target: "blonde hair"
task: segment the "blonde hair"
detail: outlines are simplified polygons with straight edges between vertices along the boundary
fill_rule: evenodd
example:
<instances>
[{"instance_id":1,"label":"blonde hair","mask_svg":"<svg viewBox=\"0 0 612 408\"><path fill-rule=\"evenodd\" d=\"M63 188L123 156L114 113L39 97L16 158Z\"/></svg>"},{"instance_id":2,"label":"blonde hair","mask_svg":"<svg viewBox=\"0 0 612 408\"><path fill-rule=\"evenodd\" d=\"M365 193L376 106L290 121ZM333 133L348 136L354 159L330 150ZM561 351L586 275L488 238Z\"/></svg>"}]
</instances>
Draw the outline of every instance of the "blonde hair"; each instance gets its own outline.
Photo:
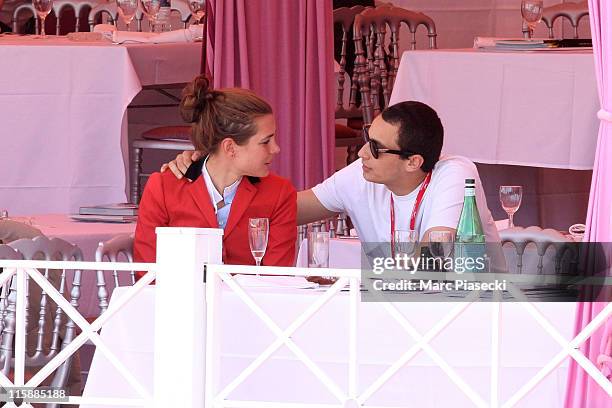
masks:
<instances>
[{"instance_id":1,"label":"blonde hair","mask_svg":"<svg viewBox=\"0 0 612 408\"><path fill-rule=\"evenodd\" d=\"M268 102L249 90L237 88L232 88L215 90L211 88L209 80L201 74L193 80L183 91L182 99L180 105L180 112L183 119L187 122L192 123L192 129L191 140L195 148L213 154L222 140L230 138L240 145L245 144L257 131L256 118L272 113L272 109Z\"/></svg>"}]
</instances>

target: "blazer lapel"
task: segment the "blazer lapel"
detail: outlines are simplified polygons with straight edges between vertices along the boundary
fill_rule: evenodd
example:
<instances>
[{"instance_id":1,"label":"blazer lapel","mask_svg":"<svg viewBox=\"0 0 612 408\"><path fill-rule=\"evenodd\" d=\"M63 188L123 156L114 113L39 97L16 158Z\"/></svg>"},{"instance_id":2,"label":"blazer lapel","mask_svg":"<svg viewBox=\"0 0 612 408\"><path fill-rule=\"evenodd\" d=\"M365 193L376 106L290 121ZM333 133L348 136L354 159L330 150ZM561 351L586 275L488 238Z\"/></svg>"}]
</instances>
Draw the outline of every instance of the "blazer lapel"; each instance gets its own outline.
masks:
<instances>
[{"instance_id":1,"label":"blazer lapel","mask_svg":"<svg viewBox=\"0 0 612 408\"><path fill-rule=\"evenodd\" d=\"M232 204L227 224L225 228L224 236L228 236L238 223L238 222L242 217L253 199L257 191L257 189L252 183L248 177L244 177L240 183L235 197Z\"/></svg>"},{"instance_id":2,"label":"blazer lapel","mask_svg":"<svg viewBox=\"0 0 612 408\"><path fill-rule=\"evenodd\" d=\"M218 223L203 176L201 175L194 181L188 184L187 188L195 203L204 216L211 228L218 228Z\"/></svg>"}]
</instances>

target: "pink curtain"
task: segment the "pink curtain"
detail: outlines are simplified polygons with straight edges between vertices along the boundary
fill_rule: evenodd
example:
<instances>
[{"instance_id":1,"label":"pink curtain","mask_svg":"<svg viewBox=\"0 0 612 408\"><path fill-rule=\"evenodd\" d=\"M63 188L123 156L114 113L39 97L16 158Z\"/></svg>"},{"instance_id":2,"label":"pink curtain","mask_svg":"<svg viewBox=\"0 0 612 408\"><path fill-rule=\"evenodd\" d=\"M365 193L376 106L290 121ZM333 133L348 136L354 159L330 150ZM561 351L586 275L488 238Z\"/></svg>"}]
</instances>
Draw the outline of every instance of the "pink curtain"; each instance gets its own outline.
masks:
<instances>
[{"instance_id":1,"label":"pink curtain","mask_svg":"<svg viewBox=\"0 0 612 408\"><path fill-rule=\"evenodd\" d=\"M589 0L590 19L594 51L596 74L601 107L598 116L601 120L588 209L586 238L591 242L612 243L612 185L609 178L612 173L612 65L612 3L608 0ZM608 407L612 405L612 398L572 359L569 373L565 407ZM610 381L612 365L611 354L612 350L612 320L608 319L581 347L582 352ZM576 321L576 332L580 331L607 306L608 302L579 303Z\"/></svg>"},{"instance_id":2,"label":"pink curtain","mask_svg":"<svg viewBox=\"0 0 612 408\"><path fill-rule=\"evenodd\" d=\"M215 87L237 87L250 88L268 100L274 109L277 125L277 138L282 151L273 164L274 170L279 174L290 179L298 189L308 188L330 175L333 169L334 135L334 102L332 5L330 0L215 0L214 61L213 75Z\"/></svg>"}]
</instances>

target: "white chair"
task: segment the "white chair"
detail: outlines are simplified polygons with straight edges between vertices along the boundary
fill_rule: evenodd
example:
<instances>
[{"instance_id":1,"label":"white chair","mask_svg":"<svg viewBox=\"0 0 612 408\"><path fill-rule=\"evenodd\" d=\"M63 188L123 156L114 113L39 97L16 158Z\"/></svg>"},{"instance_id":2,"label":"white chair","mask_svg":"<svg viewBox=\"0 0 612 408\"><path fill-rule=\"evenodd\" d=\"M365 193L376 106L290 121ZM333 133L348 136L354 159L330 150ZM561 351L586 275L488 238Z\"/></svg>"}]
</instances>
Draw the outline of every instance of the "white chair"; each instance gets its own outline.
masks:
<instances>
[{"instance_id":1,"label":"white chair","mask_svg":"<svg viewBox=\"0 0 612 408\"><path fill-rule=\"evenodd\" d=\"M499 231L501 240L510 273L524 273L541 275L546 274L553 274L557 275L575 272L578 256L576 243L559 232L553 229L542 229L536 226L531 226L526 228L520 227L509 228Z\"/></svg>"},{"instance_id":2,"label":"white chair","mask_svg":"<svg viewBox=\"0 0 612 408\"><path fill-rule=\"evenodd\" d=\"M26 299L26 350L25 363L27 368L35 368L44 366L72 341L76 335L76 326L38 284L28 277ZM78 247L58 238L50 239L42 235L31 239L22 239L11 242L8 246L17 251L24 259L78 261L83 261L82 252ZM13 364L13 347L16 319L15 312L17 293L15 280L13 280L8 291L3 290L2 297L7 296L0 303L4 320L0 350L0 357L3 373L7 376ZM43 275L60 293L68 299L73 307L78 308L80 293L81 270L74 270L72 276L68 276L66 269L61 271L45 269ZM80 391L80 365L78 354L73 354L55 371L50 384L53 387L69 388L71 394ZM48 404L47 407L56 407L56 404Z\"/></svg>"},{"instance_id":3,"label":"white chair","mask_svg":"<svg viewBox=\"0 0 612 408\"><path fill-rule=\"evenodd\" d=\"M133 247L134 235L122 234L104 242L100 242L95 255L96 262L102 262L106 261L115 262L133 262ZM109 298L114 288L121 286L118 271L112 271L112 282L114 286L108 288L106 277L104 271L98 269L97 274L97 283L100 314L107 310L109 302ZM135 285L135 271L130 271L130 283Z\"/></svg>"}]
</instances>

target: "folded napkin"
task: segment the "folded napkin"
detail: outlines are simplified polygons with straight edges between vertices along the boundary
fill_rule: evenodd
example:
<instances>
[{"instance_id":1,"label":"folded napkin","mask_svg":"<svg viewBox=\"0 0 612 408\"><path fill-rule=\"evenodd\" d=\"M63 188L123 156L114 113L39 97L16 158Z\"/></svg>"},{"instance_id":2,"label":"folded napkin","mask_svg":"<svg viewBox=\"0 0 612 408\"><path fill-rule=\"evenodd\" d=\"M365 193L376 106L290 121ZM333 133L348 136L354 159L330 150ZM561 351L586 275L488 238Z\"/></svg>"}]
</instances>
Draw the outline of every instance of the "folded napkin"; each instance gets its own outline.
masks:
<instances>
[{"instance_id":1,"label":"folded napkin","mask_svg":"<svg viewBox=\"0 0 612 408\"><path fill-rule=\"evenodd\" d=\"M203 33L202 25L192 25L187 29L183 29L159 33L118 31L114 26L106 24L99 24L94 27L94 32L101 32L105 37L109 38L115 43L165 43L192 42L203 37Z\"/></svg>"},{"instance_id":2,"label":"folded napkin","mask_svg":"<svg viewBox=\"0 0 612 408\"><path fill-rule=\"evenodd\" d=\"M474 43L473 48L477 48L494 47L500 42L523 42L521 43L535 42L536 39L529 40L521 37L507 38L509 37L484 37L478 36L474 38Z\"/></svg>"},{"instance_id":3,"label":"folded napkin","mask_svg":"<svg viewBox=\"0 0 612 408\"><path fill-rule=\"evenodd\" d=\"M233 278L243 287L279 288L292 288L296 289L313 288L317 288L319 284L307 281L304 277L296 276L266 276L244 275L236 275Z\"/></svg>"}]
</instances>

